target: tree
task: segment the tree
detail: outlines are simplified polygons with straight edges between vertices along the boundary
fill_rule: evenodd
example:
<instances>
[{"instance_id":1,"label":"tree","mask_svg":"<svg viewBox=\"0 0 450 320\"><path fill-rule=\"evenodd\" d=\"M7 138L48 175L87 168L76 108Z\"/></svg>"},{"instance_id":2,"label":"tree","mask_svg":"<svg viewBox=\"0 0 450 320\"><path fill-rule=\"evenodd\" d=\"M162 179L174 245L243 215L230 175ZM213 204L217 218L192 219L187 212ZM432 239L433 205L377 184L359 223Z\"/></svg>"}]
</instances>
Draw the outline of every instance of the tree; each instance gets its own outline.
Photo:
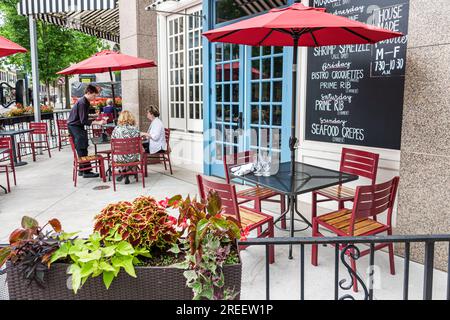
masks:
<instances>
[{"instance_id":1,"label":"tree","mask_svg":"<svg viewBox=\"0 0 450 320\"><path fill-rule=\"evenodd\" d=\"M94 37L76 31L45 23L41 21L37 21L38 50L39 54L39 69L40 79L47 89L48 101L50 101L50 84L55 82L60 76L55 73L75 63L85 59L97 52L107 47L102 41ZM3 24L0 28L0 34L30 50L29 28L28 18L17 14L17 4L20 0L2 0L0 3L0 12L3 18ZM26 54L18 54L7 58L7 62L18 69L27 73L31 73L31 56L29 52Z\"/></svg>"}]
</instances>

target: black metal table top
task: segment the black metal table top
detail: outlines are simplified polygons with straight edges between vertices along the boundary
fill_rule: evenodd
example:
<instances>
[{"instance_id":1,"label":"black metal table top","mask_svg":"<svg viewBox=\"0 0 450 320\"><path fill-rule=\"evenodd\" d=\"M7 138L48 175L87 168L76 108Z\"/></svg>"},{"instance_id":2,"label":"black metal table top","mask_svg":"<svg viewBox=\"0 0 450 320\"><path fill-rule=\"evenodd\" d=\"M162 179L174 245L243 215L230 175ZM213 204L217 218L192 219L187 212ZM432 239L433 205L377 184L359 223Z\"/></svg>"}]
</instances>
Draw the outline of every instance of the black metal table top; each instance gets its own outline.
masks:
<instances>
[{"instance_id":1,"label":"black metal table top","mask_svg":"<svg viewBox=\"0 0 450 320\"><path fill-rule=\"evenodd\" d=\"M34 131L33 129L22 129L18 130L0 130L0 136L12 136L24 133L28 133Z\"/></svg>"},{"instance_id":2,"label":"black metal table top","mask_svg":"<svg viewBox=\"0 0 450 320\"><path fill-rule=\"evenodd\" d=\"M91 138L92 143L95 145L101 145L110 144L111 142L111 138L109 135L105 141L103 138L104 137L95 137Z\"/></svg>"},{"instance_id":3,"label":"black metal table top","mask_svg":"<svg viewBox=\"0 0 450 320\"><path fill-rule=\"evenodd\" d=\"M116 126L116 124L114 123L106 123L108 124L100 125L104 128L115 128Z\"/></svg>"},{"instance_id":4,"label":"black metal table top","mask_svg":"<svg viewBox=\"0 0 450 320\"><path fill-rule=\"evenodd\" d=\"M278 172L274 175L266 177L262 176L256 176L252 173L242 176L234 176L238 179L241 179L248 182L271 189L280 193L290 196L298 195L333 186L357 180L358 176L307 164L299 162L296 162L296 172L293 176L290 171L291 164L290 162L280 163Z\"/></svg>"}]
</instances>

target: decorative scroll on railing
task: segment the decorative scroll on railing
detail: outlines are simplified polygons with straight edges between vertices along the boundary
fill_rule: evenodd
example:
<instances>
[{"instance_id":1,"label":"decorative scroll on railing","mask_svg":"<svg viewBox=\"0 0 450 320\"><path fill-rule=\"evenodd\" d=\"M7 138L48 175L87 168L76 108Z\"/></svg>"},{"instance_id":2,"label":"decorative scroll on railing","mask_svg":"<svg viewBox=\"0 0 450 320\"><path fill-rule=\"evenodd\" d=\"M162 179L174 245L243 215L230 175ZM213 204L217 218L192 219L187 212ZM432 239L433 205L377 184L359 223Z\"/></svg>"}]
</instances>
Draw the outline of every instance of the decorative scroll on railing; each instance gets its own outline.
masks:
<instances>
[{"instance_id":1,"label":"decorative scroll on railing","mask_svg":"<svg viewBox=\"0 0 450 320\"><path fill-rule=\"evenodd\" d=\"M335 250L334 273L334 300L355 300L356 296L346 292L353 289L355 284L363 289L363 300L374 300L373 280L375 275L374 269L375 249L376 244L395 243L404 245L403 300L409 300L410 260L410 247L412 243L423 244L425 252L424 259L423 296L423 300L432 300L433 294L434 252L436 243L446 243L450 248L450 234L447 235L422 235L400 236L388 236L380 237L376 236L364 237L315 237L293 238L264 238L248 239L239 243L239 245L246 246L264 246L266 253L265 265L266 269L266 299L270 301L270 294L271 288L270 281L269 246L281 246L292 245L300 247L300 300L305 300L305 259L304 254L306 245L333 245ZM352 259L356 262L361 256L359 246L364 246L369 245L370 259L370 268L368 284L358 275L348 263L347 259ZM350 279L340 279L339 272L339 268L343 265L349 275ZM450 300L450 272L447 278L447 300ZM450 270L450 249L447 257ZM359 293L357 297L362 297ZM286 284L279 283L281 286Z\"/></svg>"}]
</instances>

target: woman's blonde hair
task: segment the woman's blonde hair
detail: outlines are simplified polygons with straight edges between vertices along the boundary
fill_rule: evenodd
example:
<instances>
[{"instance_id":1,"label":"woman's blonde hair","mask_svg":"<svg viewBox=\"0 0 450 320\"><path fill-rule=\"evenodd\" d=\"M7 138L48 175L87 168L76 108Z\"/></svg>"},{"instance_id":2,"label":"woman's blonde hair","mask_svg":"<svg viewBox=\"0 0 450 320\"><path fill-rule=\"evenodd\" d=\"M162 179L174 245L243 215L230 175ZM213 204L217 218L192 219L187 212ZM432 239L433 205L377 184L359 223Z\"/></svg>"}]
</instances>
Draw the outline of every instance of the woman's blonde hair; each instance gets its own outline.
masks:
<instances>
[{"instance_id":1,"label":"woman's blonde hair","mask_svg":"<svg viewBox=\"0 0 450 320\"><path fill-rule=\"evenodd\" d=\"M106 104L109 105L113 105L113 100L111 99L107 99Z\"/></svg>"},{"instance_id":2,"label":"woman's blonde hair","mask_svg":"<svg viewBox=\"0 0 450 320\"><path fill-rule=\"evenodd\" d=\"M121 112L119 117L118 120L118 125L124 125L135 126L136 122L134 117L130 111L126 111L126 110Z\"/></svg>"}]
</instances>

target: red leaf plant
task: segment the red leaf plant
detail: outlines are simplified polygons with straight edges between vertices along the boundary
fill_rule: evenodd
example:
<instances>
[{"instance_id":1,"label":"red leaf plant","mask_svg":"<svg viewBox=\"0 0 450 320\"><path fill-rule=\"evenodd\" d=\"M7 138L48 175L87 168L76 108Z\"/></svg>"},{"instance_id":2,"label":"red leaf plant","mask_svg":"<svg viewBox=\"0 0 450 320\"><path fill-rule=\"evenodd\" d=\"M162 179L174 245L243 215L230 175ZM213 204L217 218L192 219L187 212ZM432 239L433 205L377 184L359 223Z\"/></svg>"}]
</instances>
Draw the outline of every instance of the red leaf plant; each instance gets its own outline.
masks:
<instances>
[{"instance_id":1,"label":"red leaf plant","mask_svg":"<svg viewBox=\"0 0 450 320\"><path fill-rule=\"evenodd\" d=\"M102 210L100 214L95 217L95 231L99 231L102 236L108 235L110 231L116 229L123 239L129 242L136 247L144 247L150 249L155 249L166 250L176 243L180 235L176 229L176 219L168 214L165 207L159 203L152 197L147 197L143 196L136 199L132 202L120 202L115 204L111 204Z\"/></svg>"}]
</instances>

